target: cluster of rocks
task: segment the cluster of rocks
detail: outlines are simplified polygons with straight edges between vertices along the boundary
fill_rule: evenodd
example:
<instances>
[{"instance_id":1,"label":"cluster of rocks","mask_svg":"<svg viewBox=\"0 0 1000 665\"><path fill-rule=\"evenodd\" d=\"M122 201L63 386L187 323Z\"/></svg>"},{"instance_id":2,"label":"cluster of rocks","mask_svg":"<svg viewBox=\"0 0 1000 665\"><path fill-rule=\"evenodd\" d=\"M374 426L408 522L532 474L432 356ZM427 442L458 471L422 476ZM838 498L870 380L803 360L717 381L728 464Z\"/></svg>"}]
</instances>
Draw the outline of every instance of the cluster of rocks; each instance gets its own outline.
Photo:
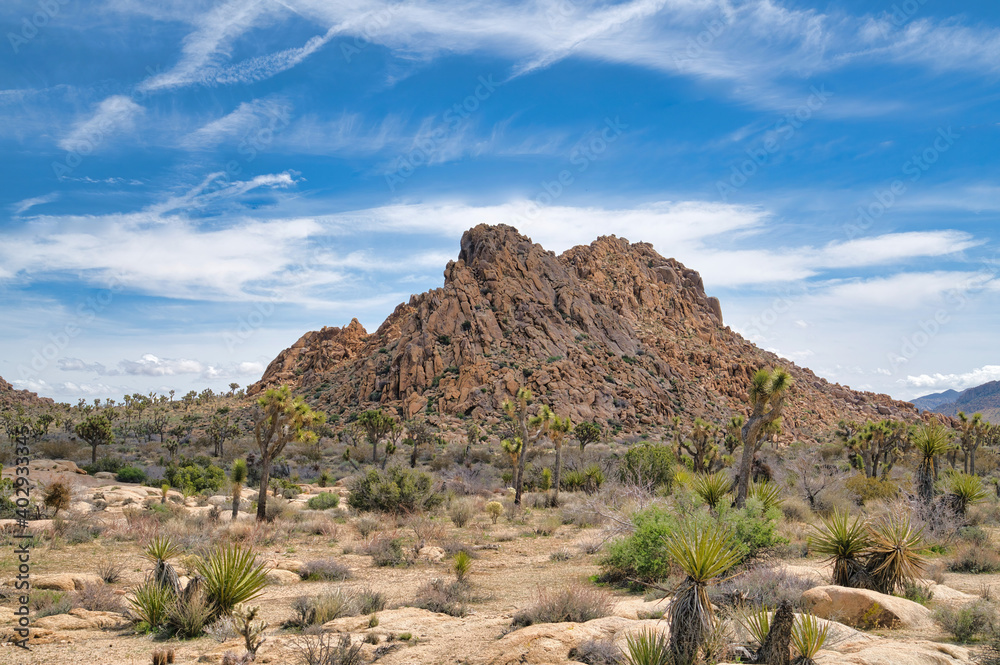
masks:
<instances>
[{"instance_id":1,"label":"cluster of rocks","mask_svg":"<svg viewBox=\"0 0 1000 665\"><path fill-rule=\"evenodd\" d=\"M421 413L466 415L489 422L498 415L501 403L523 385L532 389L540 401L578 422L585 420L619 424L627 431L666 423L676 414L689 421L698 416L720 423L744 408L750 376L761 367L786 366L797 382L784 424L787 436L807 439L841 419L918 418L917 408L884 395L855 391L815 376L811 371L754 346L724 324L719 300L706 295L699 273L657 253L651 245L608 236L556 256L510 227L480 225L464 233L458 260L447 263L444 286L416 296L401 305L370 335L356 319L344 328L330 327L307 333L270 363L261 380L247 389L250 396L279 384L290 384L316 403L356 408L395 407L405 418Z\"/></svg>"}]
</instances>

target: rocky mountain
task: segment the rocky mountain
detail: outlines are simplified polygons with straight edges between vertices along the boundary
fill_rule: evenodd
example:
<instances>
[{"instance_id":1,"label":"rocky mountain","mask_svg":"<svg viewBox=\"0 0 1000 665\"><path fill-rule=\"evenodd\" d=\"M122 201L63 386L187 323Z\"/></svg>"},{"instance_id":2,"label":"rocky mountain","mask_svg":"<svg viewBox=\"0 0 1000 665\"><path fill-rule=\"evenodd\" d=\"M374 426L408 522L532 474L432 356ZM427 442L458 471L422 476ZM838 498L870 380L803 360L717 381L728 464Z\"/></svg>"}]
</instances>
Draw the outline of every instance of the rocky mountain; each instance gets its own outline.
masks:
<instances>
[{"instance_id":1,"label":"rocky mountain","mask_svg":"<svg viewBox=\"0 0 1000 665\"><path fill-rule=\"evenodd\" d=\"M36 393L25 390L17 390L0 376L0 409L8 409L19 405L28 408L52 406L56 403L50 398L39 397Z\"/></svg>"},{"instance_id":2,"label":"rocky mountain","mask_svg":"<svg viewBox=\"0 0 1000 665\"><path fill-rule=\"evenodd\" d=\"M985 419L993 423L1000 423L1000 381L993 381L967 389L959 393L953 390L941 394L953 393L952 398L939 403L932 407L920 407L945 415L954 417L961 411L967 414L982 413Z\"/></svg>"},{"instance_id":3,"label":"rocky mountain","mask_svg":"<svg viewBox=\"0 0 1000 665\"><path fill-rule=\"evenodd\" d=\"M699 273L657 253L650 244L609 236L555 255L508 226L479 225L463 234L459 256L444 268L444 285L400 304L377 330L370 334L357 322L307 333L270 363L261 380L247 389L250 395L285 382L325 411L354 411L379 406L396 408L404 418L425 412L495 421L503 401L526 384L540 401L578 422L592 419L630 432L666 423L676 414L689 423L697 416L721 423L745 409L749 379L759 367L785 366L794 376L795 386L784 422L785 437L811 438L830 431L840 418L919 418L912 404L830 383L810 372L753 345L724 325L720 301L706 295Z\"/></svg>"},{"instance_id":4,"label":"rocky mountain","mask_svg":"<svg viewBox=\"0 0 1000 665\"><path fill-rule=\"evenodd\" d=\"M942 392L926 395L912 400L912 402L919 410L935 410L935 407L952 402L960 395L959 391L951 389Z\"/></svg>"}]
</instances>

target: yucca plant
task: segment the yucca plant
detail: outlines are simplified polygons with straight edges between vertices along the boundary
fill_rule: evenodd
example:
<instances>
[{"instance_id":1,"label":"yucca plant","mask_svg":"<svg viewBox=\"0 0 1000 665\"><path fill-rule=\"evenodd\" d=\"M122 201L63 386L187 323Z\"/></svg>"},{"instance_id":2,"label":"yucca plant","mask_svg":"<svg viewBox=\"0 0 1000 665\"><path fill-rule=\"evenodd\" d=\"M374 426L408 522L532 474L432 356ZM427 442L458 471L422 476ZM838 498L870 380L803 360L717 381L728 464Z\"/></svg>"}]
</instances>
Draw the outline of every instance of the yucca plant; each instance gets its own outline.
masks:
<instances>
[{"instance_id":1,"label":"yucca plant","mask_svg":"<svg viewBox=\"0 0 1000 665\"><path fill-rule=\"evenodd\" d=\"M464 583L467 579L472 563L472 558L466 551L460 551L455 554L452 567L454 573L455 573L457 582Z\"/></svg>"},{"instance_id":2,"label":"yucca plant","mask_svg":"<svg viewBox=\"0 0 1000 665\"><path fill-rule=\"evenodd\" d=\"M133 589L126 599L139 620L146 623L150 628L155 629L165 624L168 610L176 600L177 596L171 589L158 583L154 577L151 575L146 577L143 583Z\"/></svg>"},{"instance_id":3,"label":"yucca plant","mask_svg":"<svg viewBox=\"0 0 1000 665\"><path fill-rule=\"evenodd\" d=\"M858 517L851 521L849 514L845 511L836 510L829 518L823 520L823 527L814 527L815 532L810 538L810 546L815 552L826 557L826 562L833 562L833 584L847 587L868 586L863 557L867 553L869 542L869 532L863 519Z\"/></svg>"},{"instance_id":4,"label":"yucca plant","mask_svg":"<svg viewBox=\"0 0 1000 665\"><path fill-rule=\"evenodd\" d=\"M153 578L158 584L167 589L175 596L180 594L180 584L178 576L175 570L168 560L180 553L181 549L177 546L166 536L156 536L146 545L141 556L154 564Z\"/></svg>"},{"instance_id":5,"label":"yucca plant","mask_svg":"<svg viewBox=\"0 0 1000 665\"><path fill-rule=\"evenodd\" d=\"M207 559L199 562L197 566L199 573L202 577L207 599L211 605L216 616L230 614L236 605L250 601L260 596L267 585L267 572L264 563L257 563L255 555L251 548L238 545L231 545L214 550Z\"/></svg>"},{"instance_id":6,"label":"yucca plant","mask_svg":"<svg viewBox=\"0 0 1000 665\"><path fill-rule=\"evenodd\" d=\"M891 513L879 518L870 524L870 542L866 568L875 590L890 595L907 583L913 583L927 562L918 552L922 547L922 529L913 529L908 515Z\"/></svg>"},{"instance_id":7,"label":"yucca plant","mask_svg":"<svg viewBox=\"0 0 1000 665\"><path fill-rule=\"evenodd\" d=\"M752 481L748 489L748 498L756 499L761 502L765 510L778 507L785 501L781 494L781 488L775 483L768 481Z\"/></svg>"},{"instance_id":8,"label":"yucca plant","mask_svg":"<svg viewBox=\"0 0 1000 665\"><path fill-rule=\"evenodd\" d=\"M694 477L691 483L692 490L714 511L729 493L732 488L732 482L728 474L724 471L720 471L713 474L699 474Z\"/></svg>"},{"instance_id":9,"label":"yucca plant","mask_svg":"<svg viewBox=\"0 0 1000 665\"><path fill-rule=\"evenodd\" d=\"M816 616L809 614L800 614L793 626L791 637L792 646L799 655L794 661L794 665L815 665L814 656L821 650L827 639L830 629L830 622L823 622L822 626Z\"/></svg>"},{"instance_id":10,"label":"yucca plant","mask_svg":"<svg viewBox=\"0 0 1000 665\"><path fill-rule=\"evenodd\" d=\"M203 591L196 589L190 593L184 592L166 607L165 623L174 631L176 636L180 638L192 638L200 636L204 631L205 626L212 620L213 610L207 601Z\"/></svg>"},{"instance_id":11,"label":"yucca plant","mask_svg":"<svg viewBox=\"0 0 1000 665\"><path fill-rule=\"evenodd\" d=\"M689 665L696 661L701 644L714 628L715 620L713 607L708 597L707 588L714 580L728 571L739 561L739 553L733 548L730 534L717 525L699 529L683 528L666 537L666 551L687 576L676 591L668 610L670 625L670 648L675 665Z\"/></svg>"},{"instance_id":12,"label":"yucca plant","mask_svg":"<svg viewBox=\"0 0 1000 665\"><path fill-rule=\"evenodd\" d=\"M746 631L756 647L758 647L763 644L770 630L770 622L772 611L766 607L762 607L754 609L750 609L738 617L738 621Z\"/></svg>"},{"instance_id":13,"label":"yucca plant","mask_svg":"<svg viewBox=\"0 0 1000 665\"><path fill-rule=\"evenodd\" d=\"M954 473L948 481L949 496L956 511L961 515L965 515L968 507L984 500L989 494L980 477L964 473Z\"/></svg>"},{"instance_id":14,"label":"yucca plant","mask_svg":"<svg viewBox=\"0 0 1000 665\"><path fill-rule=\"evenodd\" d=\"M626 644L625 657L628 665L668 665L672 662L669 642L663 633L649 629L643 629L635 633L631 633L626 636Z\"/></svg>"},{"instance_id":15,"label":"yucca plant","mask_svg":"<svg viewBox=\"0 0 1000 665\"><path fill-rule=\"evenodd\" d=\"M922 500L929 502L934 498L934 484L937 473L937 458L951 449L953 437L949 429L936 422L922 425L916 429L912 437L912 443L920 458L917 474L918 493Z\"/></svg>"}]
</instances>

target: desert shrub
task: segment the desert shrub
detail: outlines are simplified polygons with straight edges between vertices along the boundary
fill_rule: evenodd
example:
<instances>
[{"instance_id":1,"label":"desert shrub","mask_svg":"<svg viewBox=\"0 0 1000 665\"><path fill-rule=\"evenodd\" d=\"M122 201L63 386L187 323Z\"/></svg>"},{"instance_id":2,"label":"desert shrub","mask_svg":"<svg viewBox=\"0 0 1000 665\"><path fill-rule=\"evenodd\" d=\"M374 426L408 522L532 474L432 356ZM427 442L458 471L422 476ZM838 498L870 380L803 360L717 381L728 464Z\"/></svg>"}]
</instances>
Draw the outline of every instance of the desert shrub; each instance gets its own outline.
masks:
<instances>
[{"instance_id":1,"label":"desert shrub","mask_svg":"<svg viewBox=\"0 0 1000 665\"><path fill-rule=\"evenodd\" d=\"M372 516L364 515L355 520L354 525L362 539L366 539L374 533L383 529L383 523L377 518Z\"/></svg>"},{"instance_id":2,"label":"desert shrub","mask_svg":"<svg viewBox=\"0 0 1000 665\"><path fill-rule=\"evenodd\" d=\"M396 513L412 513L434 508L442 503L444 496L434 491L432 478L429 474L414 470L395 467L387 471L371 470L365 475L357 477L351 482L348 503L352 508L362 511L376 511Z\"/></svg>"},{"instance_id":3,"label":"desert shrub","mask_svg":"<svg viewBox=\"0 0 1000 665\"><path fill-rule=\"evenodd\" d=\"M669 493L673 483L674 471L677 461L669 447L660 445L642 444L633 447L621 458L618 470L619 480L624 483L642 486L651 489L662 488Z\"/></svg>"},{"instance_id":4,"label":"desert shrub","mask_svg":"<svg viewBox=\"0 0 1000 665\"><path fill-rule=\"evenodd\" d=\"M166 469L165 478L170 486L190 493L200 492L204 490L220 490L226 481L225 472L220 468L210 464L205 467L195 464L184 466L170 466Z\"/></svg>"},{"instance_id":5,"label":"desert shrub","mask_svg":"<svg viewBox=\"0 0 1000 665\"><path fill-rule=\"evenodd\" d=\"M489 516L493 524L495 524L504 511L503 504L498 501L489 501L485 506L485 511Z\"/></svg>"},{"instance_id":6,"label":"desert shrub","mask_svg":"<svg viewBox=\"0 0 1000 665\"><path fill-rule=\"evenodd\" d=\"M64 592L43 590L39 590L30 594L30 608L35 611L35 618L68 613L73 607L72 598Z\"/></svg>"},{"instance_id":7,"label":"desert shrub","mask_svg":"<svg viewBox=\"0 0 1000 665\"><path fill-rule=\"evenodd\" d=\"M462 499L453 501L449 509L449 516L456 527L460 528L464 528L471 519L475 513L475 506L473 502L469 500Z\"/></svg>"},{"instance_id":8,"label":"desert shrub","mask_svg":"<svg viewBox=\"0 0 1000 665\"><path fill-rule=\"evenodd\" d=\"M744 572L726 579L716 586L709 588L709 596L713 603L720 606L740 607L753 609L778 607L786 599L795 608L801 607L801 594L816 585L812 580L794 575L781 568L762 565L749 568Z\"/></svg>"},{"instance_id":9,"label":"desert shrub","mask_svg":"<svg viewBox=\"0 0 1000 665\"><path fill-rule=\"evenodd\" d=\"M862 506L871 501L880 500L892 500L899 494L899 486L894 482L887 479L869 478L862 474L856 474L849 479L843 484L858 505Z\"/></svg>"},{"instance_id":10,"label":"desert shrub","mask_svg":"<svg viewBox=\"0 0 1000 665\"><path fill-rule=\"evenodd\" d=\"M384 610L387 605L387 599L382 593L370 588L363 588L356 591L355 598L357 605L358 614L372 614Z\"/></svg>"},{"instance_id":11,"label":"desert shrub","mask_svg":"<svg viewBox=\"0 0 1000 665\"><path fill-rule=\"evenodd\" d=\"M572 648L568 655L570 659L590 665L620 665L622 661L622 652L611 640L584 640L579 646Z\"/></svg>"},{"instance_id":12,"label":"desert shrub","mask_svg":"<svg viewBox=\"0 0 1000 665\"><path fill-rule=\"evenodd\" d=\"M207 600L213 608L216 614L230 614L238 604L245 603L261 595L267 584L267 573L264 563L258 563L252 548L237 545L228 545L215 550L203 561L198 562L198 572L202 577Z\"/></svg>"},{"instance_id":13,"label":"desert shrub","mask_svg":"<svg viewBox=\"0 0 1000 665\"><path fill-rule=\"evenodd\" d=\"M353 645L350 634L316 633L291 638L290 645L297 658L306 665L361 665L366 661L360 644Z\"/></svg>"},{"instance_id":14,"label":"desert shrub","mask_svg":"<svg viewBox=\"0 0 1000 665\"><path fill-rule=\"evenodd\" d=\"M111 558L102 559L97 565L95 572L106 584L112 584L120 580L124 571L124 564L117 559Z\"/></svg>"},{"instance_id":15,"label":"desert shrub","mask_svg":"<svg viewBox=\"0 0 1000 665\"><path fill-rule=\"evenodd\" d=\"M602 590L583 586L571 586L558 590L540 589L534 605L515 614L513 621L513 626L520 627L541 623L575 622L581 623L609 615L613 604L611 596Z\"/></svg>"},{"instance_id":16,"label":"desert shrub","mask_svg":"<svg viewBox=\"0 0 1000 665\"><path fill-rule=\"evenodd\" d=\"M374 538L366 548L365 553L371 556L375 565L379 567L405 567L412 563L404 547L404 541L402 537L381 535Z\"/></svg>"},{"instance_id":17,"label":"desert shrub","mask_svg":"<svg viewBox=\"0 0 1000 665\"><path fill-rule=\"evenodd\" d=\"M76 520L64 521L60 526L56 527L56 533L63 537L66 543L71 545L91 542L101 534L102 528L99 524L85 520Z\"/></svg>"},{"instance_id":18,"label":"desert shrub","mask_svg":"<svg viewBox=\"0 0 1000 665\"><path fill-rule=\"evenodd\" d=\"M115 593L113 589L103 582L94 584L86 583L77 594L75 605L87 610L92 611L121 612L124 608L121 596Z\"/></svg>"},{"instance_id":19,"label":"desert shrub","mask_svg":"<svg viewBox=\"0 0 1000 665\"><path fill-rule=\"evenodd\" d=\"M614 584L642 587L642 583L652 583L667 578L671 572L671 564L666 552L666 536L677 529L678 523L676 515L660 506L653 506L634 515L632 519L635 529L632 534L607 544L605 548L605 552L599 563L602 569L601 580Z\"/></svg>"},{"instance_id":20,"label":"desert shrub","mask_svg":"<svg viewBox=\"0 0 1000 665\"><path fill-rule=\"evenodd\" d=\"M468 612L466 605L469 600L469 588L467 584L460 581L448 582L442 579L435 579L419 588L412 606L434 612L446 614L457 617L465 616Z\"/></svg>"},{"instance_id":21,"label":"desert shrub","mask_svg":"<svg viewBox=\"0 0 1000 665\"><path fill-rule=\"evenodd\" d=\"M959 548L947 564L948 570L959 573L982 574L990 574L1000 572L1000 555L993 548L976 544L968 544Z\"/></svg>"},{"instance_id":22,"label":"desert shrub","mask_svg":"<svg viewBox=\"0 0 1000 665\"><path fill-rule=\"evenodd\" d=\"M914 602L925 605L933 599L933 592L930 586L926 586L915 582L909 582L904 585L903 592L903 597Z\"/></svg>"},{"instance_id":23,"label":"desert shrub","mask_svg":"<svg viewBox=\"0 0 1000 665\"><path fill-rule=\"evenodd\" d=\"M788 540L778 535L776 530L782 514L779 507L773 506L767 509L759 499L748 499L743 509L729 508L720 508L719 522L731 534L734 548L739 551L741 562L756 557L763 551L788 542Z\"/></svg>"},{"instance_id":24,"label":"desert shrub","mask_svg":"<svg viewBox=\"0 0 1000 665\"><path fill-rule=\"evenodd\" d=\"M280 496L269 498L265 507L265 520L268 522L274 522L277 520L293 520L296 516L296 512L285 498Z\"/></svg>"},{"instance_id":25,"label":"desert shrub","mask_svg":"<svg viewBox=\"0 0 1000 665\"><path fill-rule=\"evenodd\" d=\"M993 628L996 617L995 608L986 601L977 600L958 608L945 606L938 609L935 613L934 617L958 642L965 643Z\"/></svg>"},{"instance_id":26,"label":"desert shrub","mask_svg":"<svg viewBox=\"0 0 1000 665\"><path fill-rule=\"evenodd\" d=\"M116 479L118 482L127 483L135 483L139 484L144 483L147 477L145 471L139 468L132 466L124 466L117 472Z\"/></svg>"},{"instance_id":27,"label":"desert shrub","mask_svg":"<svg viewBox=\"0 0 1000 665\"><path fill-rule=\"evenodd\" d=\"M988 545L990 539L988 534L981 526L965 526L958 529L957 534L958 538L965 542L980 546Z\"/></svg>"},{"instance_id":28,"label":"desert shrub","mask_svg":"<svg viewBox=\"0 0 1000 665\"><path fill-rule=\"evenodd\" d=\"M339 507L340 498L339 494L332 492L324 492L310 498L307 503L308 508L315 510L324 510Z\"/></svg>"},{"instance_id":29,"label":"desert shrub","mask_svg":"<svg viewBox=\"0 0 1000 665\"><path fill-rule=\"evenodd\" d=\"M550 536L554 534L562 524L562 520L559 516L553 515L549 515L543 519L535 526L534 531L537 535Z\"/></svg>"},{"instance_id":30,"label":"desert shrub","mask_svg":"<svg viewBox=\"0 0 1000 665\"><path fill-rule=\"evenodd\" d=\"M351 577L352 573L349 567L333 559L321 559L307 562L300 568L299 574L303 579L312 581L323 580L343 581Z\"/></svg>"},{"instance_id":31,"label":"desert shrub","mask_svg":"<svg viewBox=\"0 0 1000 665\"><path fill-rule=\"evenodd\" d=\"M196 588L192 593L187 590L171 602L166 610L165 625L180 638L193 638L201 635L214 616L213 608L207 600L205 594L200 588Z\"/></svg>"},{"instance_id":32,"label":"desert shrub","mask_svg":"<svg viewBox=\"0 0 1000 665\"><path fill-rule=\"evenodd\" d=\"M60 481L53 481L45 487L43 495L43 502L46 507L54 509L54 515L60 511L68 509L71 503L71 490L68 484Z\"/></svg>"},{"instance_id":33,"label":"desert shrub","mask_svg":"<svg viewBox=\"0 0 1000 665\"><path fill-rule=\"evenodd\" d=\"M294 626L305 627L312 625L319 625L338 618L359 615L358 604L354 596L342 590L338 589L331 592L323 593L313 597L303 596L296 598L291 605L295 616L287 623Z\"/></svg>"},{"instance_id":34,"label":"desert shrub","mask_svg":"<svg viewBox=\"0 0 1000 665\"><path fill-rule=\"evenodd\" d=\"M411 517L405 521L406 525L413 530L418 547L422 547L429 542L439 542L444 539L446 532L446 526L442 521L433 519L425 515L422 514Z\"/></svg>"}]
</instances>

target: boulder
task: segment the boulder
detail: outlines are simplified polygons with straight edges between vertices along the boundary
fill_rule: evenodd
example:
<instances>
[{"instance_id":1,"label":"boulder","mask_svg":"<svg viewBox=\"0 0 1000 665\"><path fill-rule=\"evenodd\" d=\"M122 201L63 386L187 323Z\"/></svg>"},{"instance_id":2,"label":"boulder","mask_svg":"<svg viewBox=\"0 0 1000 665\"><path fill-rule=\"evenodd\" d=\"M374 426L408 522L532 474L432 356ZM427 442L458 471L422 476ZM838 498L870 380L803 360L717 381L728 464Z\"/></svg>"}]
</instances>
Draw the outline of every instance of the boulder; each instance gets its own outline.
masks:
<instances>
[{"instance_id":1,"label":"boulder","mask_svg":"<svg viewBox=\"0 0 1000 665\"><path fill-rule=\"evenodd\" d=\"M821 650L816 660L819 665L972 665L976 662L968 649L954 645L920 640L903 642L888 640L877 640L868 643L834 644L837 651Z\"/></svg>"},{"instance_id":2,"label":"boulder","mask_svg":"<svg viewBox=\"0 0 1000 665\"><path fill-rule=\"evenodd\" d=\"M33 575L31 579L32 587L37 589L69 591L82 590L86 584L102 584L103 580L98 575L91 573L58 573L56 574L49 574Z\"/></svg>"},{"instance_id":3,"label":"boulder","mask_svg":"<svg viewBox=\"0 0 1000 665\"><path fill-rule=\"evenodd\" d=\"M55 631L92 630L101 630L107 628L114 628L126 624L126 619L119 613L91 611L78 608L72 610L67 614L53 615L34 620L33 627Z\"/></svg>"},{"instance_id":4,"label":"boulder","mask_svg":"<svg viewBox=\"0 0 1000 665\"><path fill-rule=\"evenodd\" d=\"M267 573L267 581L271 584L279 586L283 586L298 583L301 581L300 576L296 573L287 570L277 569L273 569Z\"/></svg>"},{"instance_id":5,"label":"boulder","mask_svg":"<svg viewBox=\"0 0 1000 665\"><path fill-rule=\"evenodd\" d=\"M102 471L100 472L96 472L94 475L95 478L107 480L114 480L117 475L111 472Z\"/></svg>"},{"instance_id":6,"label":"boulder","mask_svg":"<svg viewBox=\"0 0 1000 665\"><path fill-rule=\"evenodd\" d=\"M906 599L879 593L871 590L850 588L833 585L828 585L806 590L801 597L803 606L817 616L864 629L879 628L897 628L928 629L934 626L930 610L919 604Z\"/></svg>"}]
</instances>

